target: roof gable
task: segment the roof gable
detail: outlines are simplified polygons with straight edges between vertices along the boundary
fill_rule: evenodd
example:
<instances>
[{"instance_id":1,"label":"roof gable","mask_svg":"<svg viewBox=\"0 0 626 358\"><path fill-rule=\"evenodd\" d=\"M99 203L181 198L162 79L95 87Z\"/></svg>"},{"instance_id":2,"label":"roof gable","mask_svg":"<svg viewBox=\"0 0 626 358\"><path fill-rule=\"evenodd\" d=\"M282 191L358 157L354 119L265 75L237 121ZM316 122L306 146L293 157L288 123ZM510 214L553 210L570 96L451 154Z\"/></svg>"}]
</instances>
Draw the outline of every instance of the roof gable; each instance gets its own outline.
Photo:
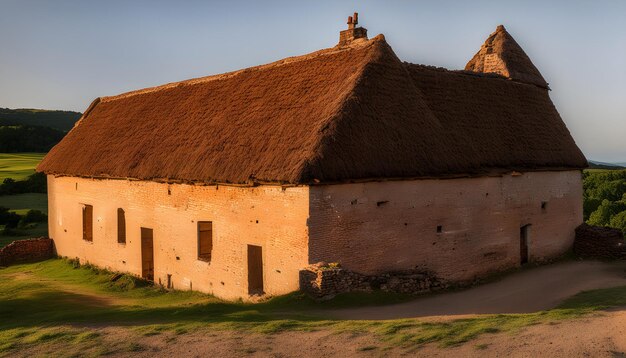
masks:
<instances>
[{"instance_id":1,"label":"roof gable","mask_svg":"<svg viewBox=\"0 0 626 358\"><path fill-rule=\"evenodd\" d=\"M445 135L445 127L431 111L420 88L416 87L405 65L397 57L387 42L380 42L372 51L372 58L364 68L354 89L343 105L339 116L335 118L321 139L318 147L317 154L309 164L304 173L303 181L318 180L324 182L377 178L415 177L449 172L450 167L462 168L465 163L463 158L454 152L453 144Z\"/></svg>"},{"instance_id":2,"label":"roof gable","mask_svg":"<svg viewBox=\"0 0 626 358\"><path fill-rule=\"evenodd\" d=\"M511 79L533 84L547 89L548 85L541 74L523 50L502 25L499 25L494 33L490 35L480 49L466 65L465 70L469 71L485 73L495 73Z\"/></svg>"},{"instance_id":3,"label":"roof gable","mask_svg":"<svg viewBox=\"0 0 626 358\"><path fill-rule=\"evenodd\" d=\"M408 64L407 67L416 86L422 89L426 103L445 128L444 134L453 144L449 145L451 150L458 152L464 158L461 167L451 168L455 172L460 172L462 167L467 173L495 172L498 168L508 168L512 170L536 170L572 168L582 168L587 166L587 161L574 141L550 99L548 90L534 85L508 80L495 76L476 75L460 71L452 71L419 65Z\"/></svg>"}]
</instances>

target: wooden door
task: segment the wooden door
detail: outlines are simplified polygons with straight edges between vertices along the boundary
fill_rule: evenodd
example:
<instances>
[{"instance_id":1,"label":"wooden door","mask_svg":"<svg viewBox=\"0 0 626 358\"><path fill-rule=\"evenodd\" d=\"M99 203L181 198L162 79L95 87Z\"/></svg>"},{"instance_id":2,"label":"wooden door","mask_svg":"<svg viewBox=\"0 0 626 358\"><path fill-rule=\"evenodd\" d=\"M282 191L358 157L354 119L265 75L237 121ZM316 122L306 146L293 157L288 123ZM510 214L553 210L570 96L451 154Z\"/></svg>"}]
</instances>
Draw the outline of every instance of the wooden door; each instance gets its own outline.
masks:
<instances>
[{"instance_id":1,"label":"wooden door","mask_svg":"<svg viewBox=\"0 0 626 358\"><path fill-rule=\"evenodd\" d=\"M262 247L253 245L248 245L247 253L248 259L248 290L250 295L259 294L259 295L264 293L263 276L263 270Z\"/></svg>"},{"instance_id":2,"label":"wooden door","mask_svg":"<svg viewBox=\"0 0 626 358\"><path fill-rule=\"evenodd\" d=\"M142 278L152 281L154 280L154 258L153 235L153 230L149 228L145 228L141 227L141 247L142 269Z\"/></svg>"},{"instance_id":3,"label":"wooden door","mask_svg":"<svg viewBox=\"0 0 626 358\"><path fill-rule=\"evenodd\" d=\"M528 263L529 257L529 246L528 248L529 231L530 225L525 225L520 228L520 264L523 265L527 263Z\"/></svg>"}]
</instances>

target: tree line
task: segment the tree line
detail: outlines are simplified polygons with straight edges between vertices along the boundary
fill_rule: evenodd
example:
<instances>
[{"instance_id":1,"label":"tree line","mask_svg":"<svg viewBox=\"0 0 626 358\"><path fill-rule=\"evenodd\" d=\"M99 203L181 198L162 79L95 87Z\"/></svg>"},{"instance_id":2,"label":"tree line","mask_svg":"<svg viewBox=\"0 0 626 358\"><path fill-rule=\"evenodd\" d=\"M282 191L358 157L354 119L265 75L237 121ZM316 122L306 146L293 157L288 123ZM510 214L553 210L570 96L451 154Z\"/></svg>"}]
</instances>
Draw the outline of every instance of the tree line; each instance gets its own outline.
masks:
<instances>
[{"instance_id":1,"label":"tree line","mask_svg":"<svg viewBox=\"0 0 626 358\"><path fill-rule=\"evenodd\" d=\"M587 171L583 172L583 203L584 219L588 224L592 225L612 227L622 230L626 236L626 170L612 170L599 172Z\"/></svg>"},{"instance_id":2,"label":"tree line","mask_svg":"<svg viewBox=\"0 0 626 358\"><path fill-rule=\"evenodd\" d=\"M29 125L13 125L11 126L0 126L0 152L5 153L34 152L47 152L63 138L65 133L59 130L49 127Z\"/></svg>"}]
</instances>

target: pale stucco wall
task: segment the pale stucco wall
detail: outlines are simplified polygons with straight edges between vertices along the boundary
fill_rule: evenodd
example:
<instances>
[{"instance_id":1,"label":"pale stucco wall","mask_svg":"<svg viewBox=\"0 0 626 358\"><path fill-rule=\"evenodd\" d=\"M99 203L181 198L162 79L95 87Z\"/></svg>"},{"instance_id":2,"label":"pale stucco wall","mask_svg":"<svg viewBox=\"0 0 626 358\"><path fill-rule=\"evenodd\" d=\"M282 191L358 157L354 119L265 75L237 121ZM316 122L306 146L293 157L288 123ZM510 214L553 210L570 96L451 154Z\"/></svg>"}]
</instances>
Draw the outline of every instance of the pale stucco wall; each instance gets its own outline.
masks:
<instances>
[{"instance_id":1,"label":"pale stucco wall","mask_svg":"<svg viewBox=\"0 0 626 358\"><path fill-rule=\"evenodd\" d=\"M54 239L58 255L80 258L82 262L88 262L111 269L141 275L140 227L145 227L154 229L155 281L165 283L171 273L174 288L204 291L228 299L247 298L247 244L257 245L263 247L264 287L266 293L272 295L287 293L298 289L298 270L308 264L307 247L308 187L297 187L263 186L251 188L216 186L170 185L152 182L117 180L98 180L48 176L49 208L49 236ZM213 256L210 263L197 260L197 221L213 221ZM94 226L94 242L82 241L82 204L93 204ZM117 243L117 207L126 211L127 243L123 245Z\"/></svg>"},{"instance_id":2,"label":"pale stucco wall","mask_svg":"<svg viewBox=\"0 0 626 358\"><path fill-rule=\"evenodd\" d=\"M494 271L518 266L520 262L520 226L531 224L529 243L530 261L536 261L557 256L568 250L574 241L574 230L582 221L582 182L580 170L554 172L531 172L516 176L509 175L490 177L438 180L395 181L316 186L310 188L309 248L311 261L340 262L345 268L363 273L374 273L418 267L427 267L445 279L464 281ZM541 207L541 201L548 203L544 211ZM442 233L437 233L438 225L442 225Z\"/></svg>"}]
</instances>

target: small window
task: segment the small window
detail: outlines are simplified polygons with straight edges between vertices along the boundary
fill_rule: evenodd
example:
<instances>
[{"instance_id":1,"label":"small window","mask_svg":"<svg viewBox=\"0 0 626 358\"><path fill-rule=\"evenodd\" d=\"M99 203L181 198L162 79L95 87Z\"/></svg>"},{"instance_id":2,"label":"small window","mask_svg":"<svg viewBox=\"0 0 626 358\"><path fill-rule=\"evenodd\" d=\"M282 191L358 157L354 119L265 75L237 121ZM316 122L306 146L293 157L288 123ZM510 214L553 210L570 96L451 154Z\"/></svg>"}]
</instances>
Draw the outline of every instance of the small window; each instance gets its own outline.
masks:
<instances>
[{"instance_id":1,"label":"small window","mask_svg":"<svg viewBox=\"0 0 626 358\"><path fill-rule=\"evenodd\" d=\"M436 229L437 233L442 233L442 225L438 225Z\"/></svg>"},{"instance_id":2,"label":"small window","mask_svg":"<svg viewBox=\"0 0 626 358\"><path fill-rule=\"evenodd\" d=\"M126 229L125 212L122 208L118 208L117 211L117 242L121 244L125 244L126 242Z\"/></svg>"},{"instance_id":3,"label":"small window","mask_svg":"<svg viewBox=\"0 0 626 358\"><path fill-rule=\"evenodd\" d=\"M204 261L210 262L211 258L213 242L212 237L212 222L206 221L198 221L198 259Z\"/></svg>"},{"instance_id":4,"label":"small window","mask_svg":"<svg viewBox=\"0 0 626 358\"><path fill-rule=\"evenodd\" d=\"M544 213L547 209L547 203L546 201L542 201L541 204L541 208Z\"/></svg>"},{"instance_id":5,"label":"small window","mask_svg":"<svg viewBox=\"0 0 626 358\"><path fill-rule=\"evenodd\" d=\"M82 212L83 234L83 240L91 242L93 241L93 205L83 205Z\"/></svg>"}]
</instances>

